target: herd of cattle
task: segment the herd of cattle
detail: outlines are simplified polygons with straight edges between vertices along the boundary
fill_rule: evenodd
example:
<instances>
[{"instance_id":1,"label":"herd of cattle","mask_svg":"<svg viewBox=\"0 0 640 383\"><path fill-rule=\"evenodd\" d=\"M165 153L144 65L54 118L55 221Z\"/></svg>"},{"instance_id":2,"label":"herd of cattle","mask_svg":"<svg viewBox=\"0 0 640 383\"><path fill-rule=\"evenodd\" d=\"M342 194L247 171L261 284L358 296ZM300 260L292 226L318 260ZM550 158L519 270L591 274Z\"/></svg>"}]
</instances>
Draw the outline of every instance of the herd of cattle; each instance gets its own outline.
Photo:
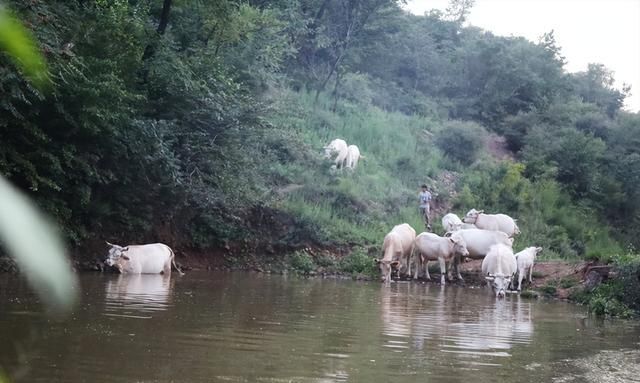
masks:
<instances>
[{"instance_id":1,"label":"herd of cattle","mask_svg":"<svg viewBox=\"0 0 640 383\"><path fill-rule=\"evenodd\" d=\"M533 265L537 254L543 249L539 247L529 247L514 255L512 247L514 236L521 233L514 219L504 214L489 214L473 209L464 217L464 222L451 212L443 217L442 224L446 231L443 237L428 231L417 235L414 229L406 223L395 226L384 238L382 259L377 259L384 282L390 282L392 271L417 279L423 274L430 281L428 261L438 261L441 273L441 284L445 285L445 275L450 275L455 271L457 278L462 279L458 266L462 258L482 259L482 273L495 290L497 297L504 297L507 290L516 273L518 274L518 288L520 292L523 279L527 276L531 283ZM105 263L122 273L139 274L171 274L172 265L182 275L182 271L176 266L174 252L166 245L160 243L141 245L120 246L107 242L109 249Z\"/></svg>"},{"instance_id":2,"label":"herd of cattle","mask_svg":"<svg viewBox=\"0 0 640 383\"><path fill-rule=\"evenodd\" d=\"M462 220L453 213L446 214L442 219L442 225L445 231L444 237L430 232L424 232L416 236L416 232L407 222L396 226L385 236L383 246L383 259L375 259L379 265L383 282L391 282L392 270L416 280L423 274L430 281L428 261L438 261L441 273L441 284L445 285L445 275L450 277L454 271L458 279L463 280L457 266L463 258L482 259L482 274L495 291L497 297L504 297L517 272L519 292L526 275L531 283L534 260L542 248L538 247L529 247L515 254L512 248L514 238L520 231L514 219L504 214L486 214L482 211L471 209ZM166 245L160 243L141 245L118 246L107 242L109 250L105 263L123 273L140 274L171 273L172 264L179 273L184 274L175 264L173 251ZM360 159L364 159L356 145L348 145L343 139L335 139L325 146L325 158L330 159L335 163L331 168L355 170Z\"/></svg>"},{"instance_id":3,"label":"herd of cattle","mask_svg":"<svg viewBox=\"0 0 640 383\"><path fill-rule=\"evenodd\" d=\"M375 259L379 265L383 282L390 282L392 271L417 279L423 274L429 281L428 261L438 261L441 273L441 284L445 285L445 274L451 278L451 273L455 272L458 279L462 279L457 266L463 258L482 259L482 274L495 291L497 297L504 297L517 272L518 276L518 291L521 290L523 279L527 276L531 283L533 266L536 256L543 249L539 247L529 247L515 254L512 248L514 238L520 231L514 219L504 214L486 214L472 208L462 220L452 212L442 217L442 225L446 232L443 237L426 231L416 236L416 232L409 224L405 223L396 226L385 236L383 246L383 259Z\"/></svg>"}]
</instances>

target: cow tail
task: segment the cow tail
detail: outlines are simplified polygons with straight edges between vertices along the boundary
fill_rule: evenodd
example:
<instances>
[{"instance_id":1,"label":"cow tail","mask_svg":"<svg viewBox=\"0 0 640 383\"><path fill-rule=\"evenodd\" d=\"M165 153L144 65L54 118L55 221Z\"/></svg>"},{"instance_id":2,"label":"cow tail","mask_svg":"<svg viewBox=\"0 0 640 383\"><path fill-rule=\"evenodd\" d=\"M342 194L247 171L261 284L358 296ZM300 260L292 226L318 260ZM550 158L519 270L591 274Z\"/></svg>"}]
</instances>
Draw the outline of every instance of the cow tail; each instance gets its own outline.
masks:
<instances>
[{"instance_id":1,"label":"cow tail","mask_svg":"<svg viewBox=\"0 0 640 383\"><path fill-rule=\"evenodd\" d=\"M171 248L169 248L169 249L171 253L171 261L174 268L178 271L181 276L185 275L184 272L183 272L180 270L175 262L175 254Z\"/></svg>"}]
</instances>

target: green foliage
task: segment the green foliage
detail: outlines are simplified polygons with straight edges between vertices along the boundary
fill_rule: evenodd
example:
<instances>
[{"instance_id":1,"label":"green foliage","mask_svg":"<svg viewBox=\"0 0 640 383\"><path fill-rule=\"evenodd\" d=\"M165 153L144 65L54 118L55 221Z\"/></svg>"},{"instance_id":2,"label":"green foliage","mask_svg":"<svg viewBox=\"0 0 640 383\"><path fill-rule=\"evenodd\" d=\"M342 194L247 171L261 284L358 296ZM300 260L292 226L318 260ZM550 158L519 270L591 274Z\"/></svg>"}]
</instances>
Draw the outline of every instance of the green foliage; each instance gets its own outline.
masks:
<instances>
[{"instance_id":1,"label":"green foliage","mask_svg":"<svg viewBox=\"0 0 640 383\"><path fill-rule=\"evenodd\" d=\"M0 173L25 190L54 218L75 246L113 236L127 242L163 240L178 246L205 248L253 238L292 246L377 245L393 226L406 221L418 230L422 227L415 200L419 185L426 181L436 193L437 210L478 208L516 216L523 232L515 246L543 245L546 258L604 257L621 252L621 245L640 239L640 119L619 111L625 93L614 89L611 73L597 65L582 74L563 73L564 62L552 32L535 44L522 38L495 36L479 29L462 27L471 2L461 0L451 7L449 14L409 15L393 0L355 1L173 2L165 32L158 33L159 3L116 1L26 3L14 0L9 2L31 30L45 54L53 89L45 95L26 81L4 57L0 59L0 88L6 96L0 103ZM321 148L337 136L357 145L365 157L354 172L332 172ZM497 161L483 150L487 131L505 136L516 161ZM255 222L255 211L268 208L289 219L268 229Z\"/></svg>"},{"instance_id":2,"label":"green foliage","mask_svg":"<svg viewBox=\"0 0 640 383\"><path fill-rule=\"evenodd\" d=\"M354 274L362 274L370 276L376 275L378 271L377 266L374 261L374 258L368 256L364 249L358 248L352 251L349 255L341 259L339 263L339 268L342 272Z\"/></svg>"},{"instance_id":3,"label":"green foliage","mask_svg":"<svg viewBox=\"0 0 640 383\"><path fill-rule=\"evenodd\" d=\"M307 253L302 251L298 251L289 256L289 265L291 269L295 272L300 274L307 275L311 272L315 270L315 265L312 257Z\"/></svg>"},{"instance_id":4,"label":"green foliage","mask_svg":"<svg viewBox=\"0 0 640 383\"><path fill-rule=\"evenodd\" d=\"M30 79L37 86L42 87L48 84L48 80L46 66L44 59L38 51L33 38L29 32L4 6L0 5L0 49L8 54L14 62Z\"/></svg>"},{"instance_id":5,"label":"green foliage","mask_svg":"<svg viewBox=\"0 0 640 383\"><path fill-rule=\"evenodd\" d=\"M551 284L548 283L540 288L540 292L545 296L548 297L552 297L556 295L557 295L557 288L555 285Z\"/></svg>"},{"instance_id":6,"label":"green foliage","mask_svg":"<svg viewBox=\"0 0 640 383\"><path fill-rule=\"evenodd\" d=\"M482 127L476 124L467 122L449 122L438 134L435 141L437 146L449 157L465 165L469 165L475 161L484 145L486 137L486 133Z\"/></svg>"},{"instance_id":7,"label":"green foliage","mask_svg":"<svg viewBox=\"0 0 640 383\"><path fill-rule=\"evenodd\" d=\"M561 278L558 284L560 288L566 289L571 288L577 285L579 282L575 277L569 276Z\"/></svg>"}]
</instances>

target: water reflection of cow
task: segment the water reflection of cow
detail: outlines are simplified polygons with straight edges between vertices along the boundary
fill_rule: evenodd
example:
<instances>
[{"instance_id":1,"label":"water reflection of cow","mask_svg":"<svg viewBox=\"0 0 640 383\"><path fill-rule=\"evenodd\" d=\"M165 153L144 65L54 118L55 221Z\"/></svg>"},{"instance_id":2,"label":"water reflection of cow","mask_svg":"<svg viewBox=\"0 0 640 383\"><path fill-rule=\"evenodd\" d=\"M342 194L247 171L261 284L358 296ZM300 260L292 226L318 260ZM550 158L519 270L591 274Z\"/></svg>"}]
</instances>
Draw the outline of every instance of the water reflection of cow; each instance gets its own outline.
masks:
<instances>
[{"instance_id":1,"label":"water reflection of cow","mask_svg":"<svg viewBox=\"0 0 640 383\"><path fill-rule=\"evenodd\" d=\"M117 278L111 279L106 283L106 298L107 306L112 309L123 310L156 311L166 310L169 304L169 299L171 295L172 284L170 275L133 274L128 275L119 275Z\"/></svg>"},{"instance_id":2,"label":"water reflection of cow","mask_svg":"<svg viewBox=\"0 0 640 383\"><path fill-rule=\"evenodd\" d=\"M428 344L437 345L438 351L471 355L487 354L497 356L508 356L507 351L515 344L529 343L534 331L531 315L532 311L532 303L515 296L513 300L497 301L483 294L471 296L461 293L463 289L443 290L445 288L431 289L425 286L422 299L411 298L411 291L391 291L387 288L381 290L381 308L384 333L387 337L385 346L395 349L406 348L411 343L416 350L421 350Z\"/></svg>"}]
</instances>

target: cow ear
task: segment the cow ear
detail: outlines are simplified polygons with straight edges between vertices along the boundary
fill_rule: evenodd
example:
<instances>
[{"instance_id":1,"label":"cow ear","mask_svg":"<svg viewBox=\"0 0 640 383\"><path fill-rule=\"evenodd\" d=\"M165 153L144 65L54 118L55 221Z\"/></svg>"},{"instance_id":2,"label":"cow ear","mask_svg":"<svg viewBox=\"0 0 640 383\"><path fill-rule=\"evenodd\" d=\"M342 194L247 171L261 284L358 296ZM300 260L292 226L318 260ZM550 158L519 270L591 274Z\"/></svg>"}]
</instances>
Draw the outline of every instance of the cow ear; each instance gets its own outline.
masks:
<instances>
[{"instance_id":1,"label":"cow ear","mask_svg":"<svg viewBox=\"0 0 640 383\"><path fill-rule=\"evenodd\" d=\"M122 255L121 258L123 258L125 260L129 261L130 259L131 258L125 255Z\"/></svg>"},{"instance_id":2,"label":"cow ear","mask_svg":"<svg viewBox=\"0 0 640 383\"><path fill-rule=\"evenodd\" d=\"M483 214L484 212L484 210L480 210L476 212L479 214Z\"/></svg>"},{"instance_id":3,"label":"cow ear","mask_svg":"<svg viewBox=\"0 0 640 383\"><path fill-rule=\"evenodd\" d=\"M494 277L488 276L487 276L484 278L488 281L493 281L494 279Z\"/></svg>"},{"instance_id":4,"label":"cow ear","mask_svg":"<svg viewBox=\"0 0 640 383\"><path fill-rule=\"evenodd\" d=\"M544 249L541 247L537 247L536 249L536 253L538 253L542 251Z\"/></svg>"},{"instance_id":5,"label":"cow ear","mask_svg":"<svg viewBox=\"0 0 640 383\"><path fill-rule=\"evenodd\" d=\"M380 264L381 262L381 260L379 259L374 259L374 261L376 264Z\"/></svg>"},{"instance_id":6,"label":"cow ear","mask_svg":"<svg viewBox=\"0 0 640 383\"><path fill-rule=\"evenodd\" d=\"M125 246L127 247L122 248L122 251L128 251L129 250L129 246Z\"/></svg>"},{"instance_id":7,"label":"cow ear","mask_svg":"<svg viewBox=\"0 0 640 383\"><path fill-rule=\"evenodd\" d=\"M105 241L107 245L111 247L114 247L117 246L107 241Z\"/></svg>"}]
</instances>

